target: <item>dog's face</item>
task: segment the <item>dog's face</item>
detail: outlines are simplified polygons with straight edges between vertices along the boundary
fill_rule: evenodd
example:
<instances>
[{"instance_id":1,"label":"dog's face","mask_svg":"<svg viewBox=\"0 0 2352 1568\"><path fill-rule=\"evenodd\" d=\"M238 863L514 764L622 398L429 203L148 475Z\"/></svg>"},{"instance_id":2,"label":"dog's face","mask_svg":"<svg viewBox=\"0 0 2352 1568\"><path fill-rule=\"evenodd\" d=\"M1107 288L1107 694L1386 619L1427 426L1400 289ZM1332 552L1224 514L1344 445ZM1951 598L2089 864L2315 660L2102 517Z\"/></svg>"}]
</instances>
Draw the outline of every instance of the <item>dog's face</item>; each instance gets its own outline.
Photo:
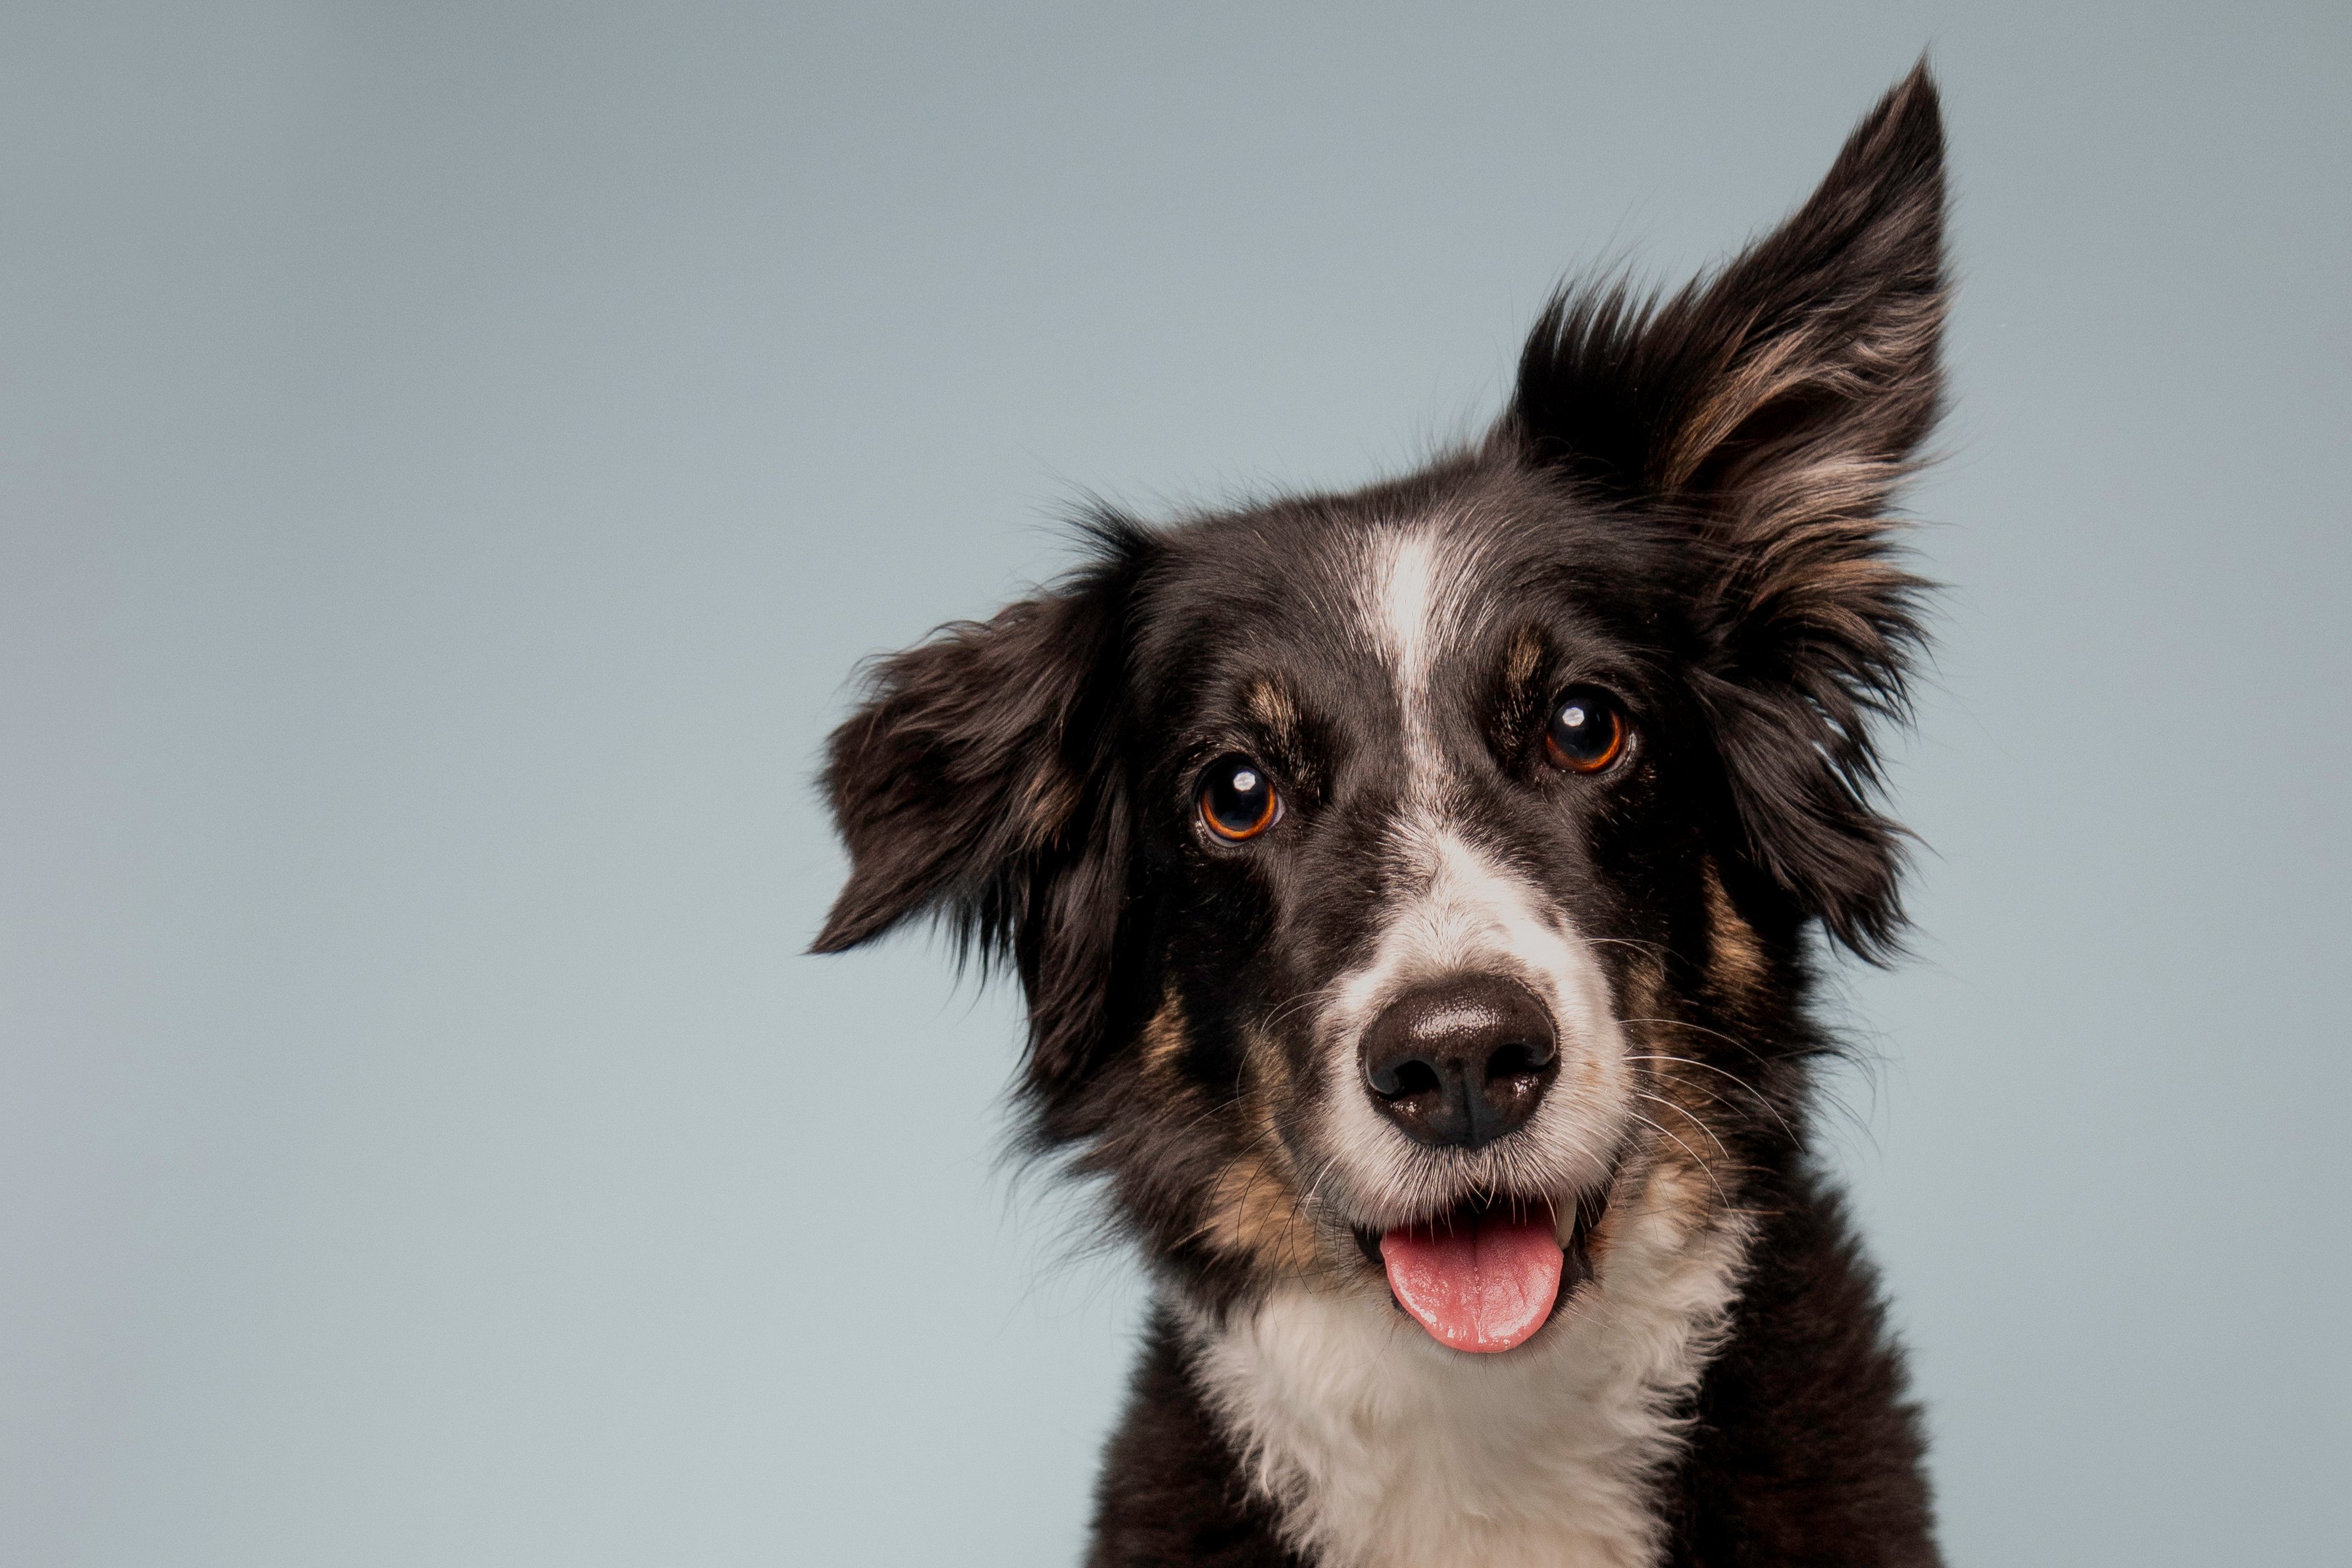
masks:
<instances>
[{"instance_id":1,"label":"dog's face","mask_svg":"<svg viewBox=\"0 0 2352 1568\"><path fill-rule=\"evenodd\" d=\"M819 947L851 946L923 910L1018 964L1034 1024L1025 1087L1041 1145L1074 1145L1162 1268L1212 1310L1286 1281L1390 1292L1444 1344L1504 1351L1531 1336L1606 1254L1628 1194L1673 1195L1696 1222L1735 1201L1741 1169L1762 1144L1793 1137L1804 951L1811 925L1867 953L1896 931L1895 832L1871 804L1870 718L1898 701L1916 584L1891 559L1885 507L1935 413L1942 296L1940 141L1931 87L1915 76L1866 120L1808 205L1722 273L1654 306L1612 292L1554 305L1528 344L1513 407L1481 447L1363 493L1284 501L1160 529L1098 518L1093 563L1055 591L883 662L870 703L835 735L827 781L855 866Z\"/></svg>"},{"instance_id":2,"label":"dog's face","mask_svg":"<svg viewBox=\"0 0 2352 1568\"><path fill-rule=\"evenodd\" d=\"M1499 1321L1440 1302L1426 1321L1471 1349L1511 1342L1556 1301L1579 1210L1597 1218L1656 1088L1625 1021L1706 896L1693 715L1672 674L1693 588L1672 536L1502 471L1472 463L1390 491L1202 522L1161 546L1134 626L1129 695L1147 887L1158 900L1160 994L1141 1035L1144 1092L1197 1115L1221 1101L1231 1124L1207 1192L1187 1207L1201 1240L1262 1270L1400 1270L1414 1233L1439 1228L1463 1237L1518 1223L1550 1238L1546 1280Z\"/></svg>"}]
</instances>

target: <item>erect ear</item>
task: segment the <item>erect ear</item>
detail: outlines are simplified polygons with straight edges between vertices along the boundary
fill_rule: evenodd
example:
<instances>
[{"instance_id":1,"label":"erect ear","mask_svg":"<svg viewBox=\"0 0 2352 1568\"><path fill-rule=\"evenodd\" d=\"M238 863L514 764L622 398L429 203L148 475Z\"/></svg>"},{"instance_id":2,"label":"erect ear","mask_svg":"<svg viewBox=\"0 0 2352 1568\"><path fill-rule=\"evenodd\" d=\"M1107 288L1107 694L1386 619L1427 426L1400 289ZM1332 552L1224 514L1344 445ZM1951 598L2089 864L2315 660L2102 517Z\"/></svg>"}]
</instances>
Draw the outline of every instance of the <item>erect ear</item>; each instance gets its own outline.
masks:
<instances>
[{"instance_id":1,"label":"erect ear","mask_svg":"<svg viewBox=\"0 0 2352 1568\"><path fill-rule=\"evenodd\" d=\"M1877 766L1870 724L1903 708L1906 665L1918 641L1918 580L1901 567L1889 509L1940 409L1939 340L1945 308L1943 141L1937 89L1923 60L1854 130L1820 188L1793 216L1721 270L1661 301L1637 298L1621 286L1554 300L1526 346L1514 405L1495 434L1496 444L1619 499L1661 507L1688 520L1708 568L1697 612L1709 653L1700 678L1753 862L1853 950L1883 956L1898 936L1901 831L1875 809Z\"/></svg>"},{"instance_id":2,"label":"erect ear","mask_svg":"<svg viewBox=\"0 0 2352 1568\"><path fill-rule=\"evenodd\" d=\"M1110 523L1097 528L1099 559L1051 592L1011 606L985 623L957 623L874 666L863 706L831 736L823 780L852 869L812 950L830 954L865 944L914 915L939 916L966 954L1015 959L1031 1006L1030 1081L1041 1089L1080 1070L1100 1041L1125 887L1129 812L1113 748L1123 673L1126 607L1146 544L1139 530Z\"/></svg>"}]
</instances>

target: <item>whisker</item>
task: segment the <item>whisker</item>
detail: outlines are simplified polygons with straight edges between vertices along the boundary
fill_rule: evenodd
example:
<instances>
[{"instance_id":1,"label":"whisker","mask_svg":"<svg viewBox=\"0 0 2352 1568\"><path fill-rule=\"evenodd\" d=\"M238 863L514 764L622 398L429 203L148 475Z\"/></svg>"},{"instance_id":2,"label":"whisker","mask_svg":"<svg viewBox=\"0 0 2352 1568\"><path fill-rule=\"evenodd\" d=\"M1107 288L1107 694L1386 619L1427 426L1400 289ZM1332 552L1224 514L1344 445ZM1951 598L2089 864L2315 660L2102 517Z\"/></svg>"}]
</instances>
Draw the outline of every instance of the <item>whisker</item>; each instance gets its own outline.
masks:
<instances>
[{"instance_id":1,"label":"whisker","mask_svg":"<svg viewBox=\"0 0 2352 1568\"><path fill-rule=\"evenodd\" d=\"M1593 945L1611 945L1626 946L1634 950L1649 952L1672 960L1678 956L1672 948L1664 944L1637 939L1600 936L1589 936L1584 939Z\"/></svg>"},{"instance_id":2,"label":"whisker","mask_svg":"<svg viewBox=\"0 0 2352 1568\"><path fill-rule=\"evenodd\" d=\"M1715 1187L1719 1199L1727 1208L1731 1205L1728 1196L1717 1177L1712 1165L1670 1131L1635 1111L1628 1111L1629 1114L1675 1144L1695 1162Z\"/></svg>"},{"instance_id":3,"label":"whisker","mask_svg":"<svg viewBox=\"0 0 2352 1568\"><path fill-rule=\"evenodd\" d=\"M1735 1116L1744 1115L1744 1110L1738 1103L1712 1091L1701 1082L1675 1080L1679 1086L1691 1092L1700 1093L1714 1105L1724 1109ZM1655 1081L1662 1082L1667 1082L1661 1074Z\"/></svg>"},{"instance_id":4,"label":"whisker","mask_svg":"<svg viewBox=\"0 0 2352 1568\"><path fill-rule=\"evenodd\" d=\"M1630 1056L1627 1060L1673 1061L1715 1072L1734 1083L1754 1097L1760 1105L1771 1113L1792 1140L1798 1138L1796 1132L1769 1096L1744 1079L1713 1063L1662 1053L1648 1053Z\"/></svg>"},{"instance_id":5,"label":"whisker","mask_svg":"<svg viewBox=\"0 0 2352 1568\"><path fill-rule=\"evenodd\" d=\"M1627 1018L1617 1020L1623 1025L1653 1024L1687 1029L1710 1036L1748 1053L1760 1065L1772 1066L1772 1060L1766 1057L1751 1044L1717 1030L1685 1019L1668 1018Z\"/></svg>"},{"instance_id":6,"label":"whisker","mask_svg":"<svg viewBox=\"0 0 2352 1568\"><path fill-rule=\"evenodd\" d=\"M1637 1091L1638 1097L1673 1109L1703 1131L1716 1145L1721 1157L1727 1162L1731 1159L1731 1153L1713 1129L1702 1119L1696 1116L1686 1108L1664 1097Z\"/></svg>"}]
</instances>

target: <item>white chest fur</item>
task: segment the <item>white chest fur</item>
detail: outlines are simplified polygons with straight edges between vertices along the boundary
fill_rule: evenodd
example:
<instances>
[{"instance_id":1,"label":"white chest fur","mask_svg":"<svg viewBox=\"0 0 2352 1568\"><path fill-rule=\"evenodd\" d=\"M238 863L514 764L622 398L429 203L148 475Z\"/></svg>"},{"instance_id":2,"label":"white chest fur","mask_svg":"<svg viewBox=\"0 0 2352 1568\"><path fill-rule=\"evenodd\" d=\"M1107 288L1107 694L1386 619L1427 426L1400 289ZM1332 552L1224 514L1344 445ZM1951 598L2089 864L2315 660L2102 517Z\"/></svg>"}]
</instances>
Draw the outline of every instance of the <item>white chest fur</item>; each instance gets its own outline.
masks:
<instances>
[{"instance_id":1,"label":"white chest fur","mask_svg":"<svg viewBox=\"0 0 2352 1568\"><path fill-rule=\"evenodd\" d=\"M1589 1288L1530 1343L1503 1355L1474 1356L1444 1349L1374 1290L1291 1288L1221 1326L1195 1325L1196 1377L1247 1457L1254 1480L1277 1505L1292 1542L1332 1568L1652 1568L1663 1542L1650 1481L1682 1437L1674 1408L1706 1367L1738 1286L1748 1230L1737 1218L1696 1229L1666 1205L1634 1204L1635 1218L1612 1246L1600 1290Z\"/></svg>"}]
</instances>

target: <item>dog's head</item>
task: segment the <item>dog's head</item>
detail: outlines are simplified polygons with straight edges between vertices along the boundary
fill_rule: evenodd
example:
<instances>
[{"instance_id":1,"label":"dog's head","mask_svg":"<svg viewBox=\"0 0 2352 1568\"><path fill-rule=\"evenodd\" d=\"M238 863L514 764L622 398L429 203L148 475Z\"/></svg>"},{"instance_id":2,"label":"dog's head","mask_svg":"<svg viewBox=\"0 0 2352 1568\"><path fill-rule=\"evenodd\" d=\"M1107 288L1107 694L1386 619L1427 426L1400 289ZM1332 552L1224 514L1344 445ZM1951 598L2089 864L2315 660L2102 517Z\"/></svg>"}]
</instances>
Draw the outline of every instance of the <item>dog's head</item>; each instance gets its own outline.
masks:
<instances>
[{"instance_id":1,"label":"dog's head","mask_svg":"<svg viewBox=\"0 0 2352 1568\"><path fill-rule=\"evenodd\" d=\"M1874 807L1871 723L1899 702L1917 585L1895 559L1887 508L1938 408L1944 192L1937 97L1923 68L1866 118L1806 205L1724 269L1661 301L1605 288L1555 302L1527 344L1511 407L1484 443L1400 481L1148 528L1108 515L1094 526L1091 563L1051 591L879 663L866 706L833 736L825 781L854 867L816 947L854 947L919 913L941 915L966 945L1015 963L1031 1008L1024 1092L1042 1145L1076 1145L1164 1269L1213 1307L1287 1280L1386 1281L1436 1338L1465 1349L1504 1349L1531 1334L1587 1268L1606 1273L1612 1203L1636 1176L1703 1214L1734 1203L1741 1172L1794 1136L1809 1035L1798 1012L1811 930L1874 956L1897 936L1899 832Z\"/></svg>"}]
</instances>

